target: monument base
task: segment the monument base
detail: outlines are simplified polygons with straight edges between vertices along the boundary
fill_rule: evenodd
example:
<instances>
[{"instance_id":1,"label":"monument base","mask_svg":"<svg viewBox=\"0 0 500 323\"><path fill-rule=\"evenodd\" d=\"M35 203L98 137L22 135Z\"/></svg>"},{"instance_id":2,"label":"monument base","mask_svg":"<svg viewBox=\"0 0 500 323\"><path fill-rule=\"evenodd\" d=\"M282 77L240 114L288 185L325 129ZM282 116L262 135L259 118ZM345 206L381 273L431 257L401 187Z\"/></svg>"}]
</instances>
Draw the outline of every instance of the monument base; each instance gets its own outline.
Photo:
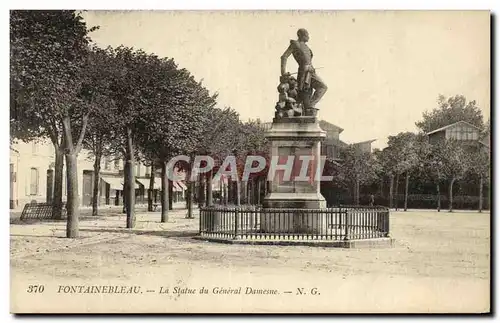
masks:
<instances>
[{"instance_id":1,"label":"monument base","mask_svg":"<svg viewBox=\"0 0 500 323\"><path fill-rule=\"evenodd\" d=\"M264 199L263 208L270 208L283 209L283 212L270 213L261 214L260 219L260 226L261 232L269 233L326 234L328 230L327 218L325 214L311 212L307 209L324 209L326 206L326 201L320 193L271 193ZM287 208L296 209L292 212L286 212ZM304 212L300 212L300 209L304 209Z\"/></svg>"},{"instance_id":2,"label":"monument base","mask_svg":"<svg viewBox=\"0 0 500 323\"><path fill-rule=\"evenodd\" d=\"M319 209L326 208L326 201L324 197L319 192L303 193L283 193L275 192L269 194L264 198L263 203L263 208L287 208L310 209Z\"/></svg>"}]
</instances>

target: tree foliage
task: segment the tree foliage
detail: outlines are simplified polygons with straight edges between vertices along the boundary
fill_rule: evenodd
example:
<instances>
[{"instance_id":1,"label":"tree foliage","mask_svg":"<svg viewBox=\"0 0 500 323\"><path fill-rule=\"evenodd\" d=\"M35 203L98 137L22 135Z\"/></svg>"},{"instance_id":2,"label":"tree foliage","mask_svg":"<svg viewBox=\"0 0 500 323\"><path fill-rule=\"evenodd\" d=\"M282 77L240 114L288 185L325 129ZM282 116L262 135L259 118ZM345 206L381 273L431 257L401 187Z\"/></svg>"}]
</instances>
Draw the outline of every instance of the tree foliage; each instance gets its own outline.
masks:
<instances>
[{"instance_id":1,"label":"tree foliage","mask_svg":"<svg viewBox=\"0 0 500 323\"><path fill-rule=\"evenodd\" d=\"M457 95L447 98L440 94L437 101L438 107L429 112L424 112L421 120L415 123L418 128L425 133L429 132L447 125L461 121L465 121L477 127L482 130L484 127L483 115L480 109L477 105L476 101L467 101L466 97L462 95Z\"/></svg>"},{"instance_id":2,"label":"tree foliage","mask_svg":"<svg viewBox=\"0 0 500 323\"><path fill-rule=\"evenodd\" d=\"M87 121L93 107L94 89L87 73L90 67L88 58L90 41L88 34L96 28L88 29L82 17L78 12L70 10L52 11L19 11L11 11L10 22L11 96L11 136L23 140L29 140L35 138L50 138L56 151L56 184L60 183L62 175L62 161L58 156L63 148L66 157L68 173L68 214L67 237L78 236L77 220L78 216L76 157L81 149ZM55 191L59 196L53 205L60 205L60 185L56 185Z\"/></svg>"}]
</instances>

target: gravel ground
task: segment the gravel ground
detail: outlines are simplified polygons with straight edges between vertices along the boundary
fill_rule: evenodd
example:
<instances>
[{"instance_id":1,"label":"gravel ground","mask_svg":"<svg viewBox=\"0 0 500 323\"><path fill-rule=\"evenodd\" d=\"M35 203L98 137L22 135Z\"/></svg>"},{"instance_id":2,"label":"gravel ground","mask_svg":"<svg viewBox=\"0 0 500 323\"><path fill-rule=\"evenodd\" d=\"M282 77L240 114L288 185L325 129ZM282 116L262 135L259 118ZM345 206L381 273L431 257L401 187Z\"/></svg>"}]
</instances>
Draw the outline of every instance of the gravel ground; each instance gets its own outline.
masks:
<instances>
[{"instance_id":1,"label":"gravel ground","mask_svg":"<svg viewBox=\"0 0 500 323\"><path fill-rule=\"evenodd\" d=\"M186 210L176 209L170 213L169 223L160 223L160 213L138 213L137 228L130 230L125 228L124 214L110 212L97 218L86 218L80 222L80 239L65 239L65 222L46 221L27 224L11 224L11 312L112 312L116 313L209 312L327 312L488 312L490 307L490 214L473 212L441 213L425 211L391 212L391 236L396 240L393 248L361 249L348 249L293 246L263 246L218 244L194 240L198 226L198 215L195 209L195 219L185 219ZM74 293L65 293L71 286L88 286L99 285L140 286L139 294ZM33 284L44 285L43 293L28 293L27 289ZM242 294L215 294L221 289L238 291ZM272 293L275 289L277 294L255 294L256 291ZM203 287L207 290L206 294L199 291Z\"/></svg>"}]
</instances>

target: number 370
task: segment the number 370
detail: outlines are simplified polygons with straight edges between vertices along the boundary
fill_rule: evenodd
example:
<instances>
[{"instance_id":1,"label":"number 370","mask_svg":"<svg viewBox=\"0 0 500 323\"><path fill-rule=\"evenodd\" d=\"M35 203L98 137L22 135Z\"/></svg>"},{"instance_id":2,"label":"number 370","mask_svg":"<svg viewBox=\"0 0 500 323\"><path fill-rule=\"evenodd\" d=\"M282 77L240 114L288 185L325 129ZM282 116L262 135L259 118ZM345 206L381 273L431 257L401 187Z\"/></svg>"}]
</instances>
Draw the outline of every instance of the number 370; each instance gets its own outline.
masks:
<instances>
[{"instance_id":1,"label":"number 370","mask_svg":"<svg viewBox=\"0 0 500 323\"><path fill-rule=\"evenodd\" d=\"M44 285L29 285L27 291L29 293L43 293L44 289Z\"/></svg>"}]
</instances>

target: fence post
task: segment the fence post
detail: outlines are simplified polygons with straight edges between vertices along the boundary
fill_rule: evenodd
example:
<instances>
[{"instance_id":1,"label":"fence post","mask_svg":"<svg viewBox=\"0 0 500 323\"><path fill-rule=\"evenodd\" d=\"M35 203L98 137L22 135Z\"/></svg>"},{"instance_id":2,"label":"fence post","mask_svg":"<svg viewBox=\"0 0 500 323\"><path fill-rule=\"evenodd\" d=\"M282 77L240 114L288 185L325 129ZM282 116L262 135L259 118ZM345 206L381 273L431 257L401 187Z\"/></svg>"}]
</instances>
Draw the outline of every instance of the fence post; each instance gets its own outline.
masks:
<instances>
[{"instance_id":1,"label":"fence post","mask_svg":"<svg viewBox=\"0 0 500 323\"><path fill-rule=\"evenodd\" d=\"M350 224L349 213L347 209L345 211L346 218L345 219L345 234L344 239L345 241L349 240L349 226Z\"/></svg>"},{"instance_id":2,"label":"fence post","mask_svg":"<svg viewBox=\"0 0 500 323\"><path fill-rule=\"evenodd\" d=\"M390 218L390 213L388 210L385 212L386 218L386 224L385 233L385 237L389 237Z\"/></svg>"},{"instance_id":3,"label":"fence post","mask_svg":"<svg viewBox=\"0 0 500 323\"><path fill-rule=\"evenodd\" d=\"M202 232L202 222L205 216L204 211L205 211L203 207L201 207L200 210L199 228L199 232L200 236Z\"/></svg>"},{"instance_id":4,"label":"fence post","mask_svg":"<svg viewBox=\"0 0 500 323\"><path fill-rule=\"evenodd\" d=\"M234 231L234 235L233 239L237 239L238 231L238 223L239 225L238 221L239 209L237 206L235 209L235 222L234 220L235 226Z\"/></svg>"},{"instance_id":5,"label":"fence post","mask_svg":"<svg viewBox=\"0 0 500 323\"><path fill-rule=\"evenodd\" d=\"M338 207L339 217L338 228L341 229L342 221L342 208L340 203ZM331 223L336 223L334 222L333 222Z\"/></svg>"}]
</instances>

